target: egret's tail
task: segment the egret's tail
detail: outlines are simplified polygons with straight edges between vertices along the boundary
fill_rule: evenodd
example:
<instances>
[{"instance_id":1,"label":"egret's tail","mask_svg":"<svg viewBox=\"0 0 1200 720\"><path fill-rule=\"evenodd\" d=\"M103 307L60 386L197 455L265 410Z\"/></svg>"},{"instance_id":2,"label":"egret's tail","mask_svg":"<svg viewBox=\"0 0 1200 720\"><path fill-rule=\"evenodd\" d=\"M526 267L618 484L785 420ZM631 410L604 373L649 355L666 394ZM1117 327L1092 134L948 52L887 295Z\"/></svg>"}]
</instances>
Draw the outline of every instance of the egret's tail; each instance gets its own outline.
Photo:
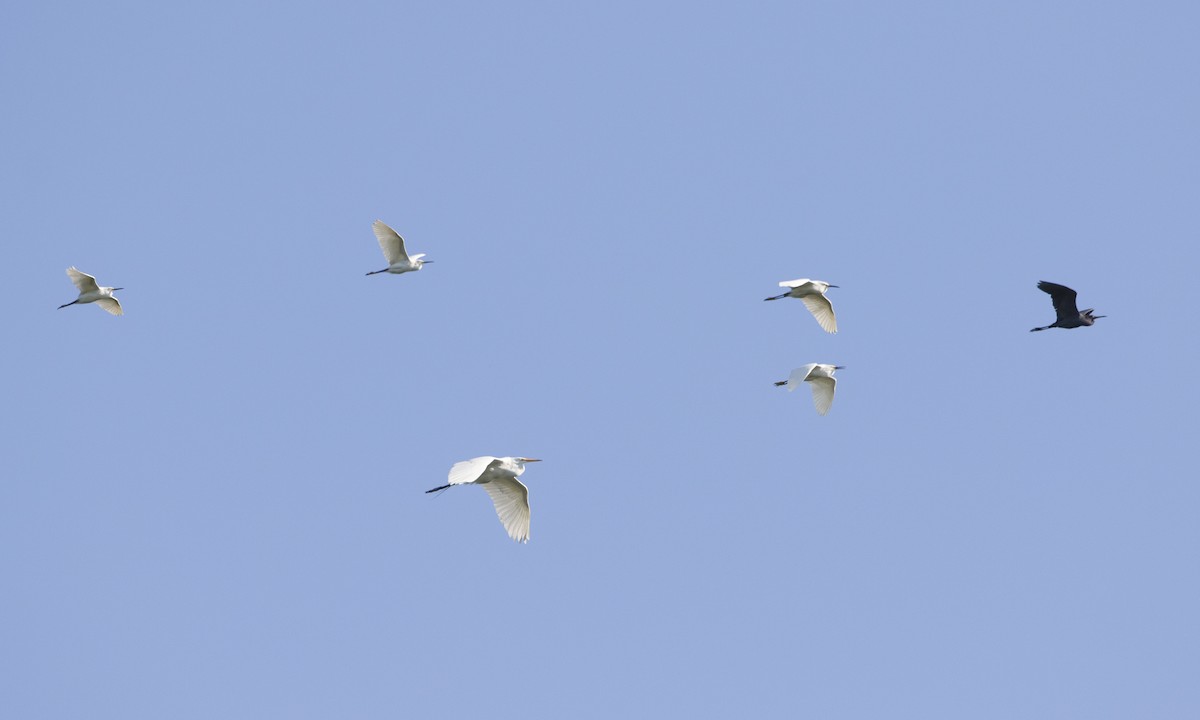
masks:
<instances>
[{"instance_id":1,"label":"egret's tail","mask_svg":"<svg viewBox=\"0 0 1200 720\"><path fill-rule=\"evenodd\" d=\"M442 486L436 487L430 490L425 491L426 494L435 492L446 489L452 486L451 484L447 484Z\"/></svg>"}]
</instances>

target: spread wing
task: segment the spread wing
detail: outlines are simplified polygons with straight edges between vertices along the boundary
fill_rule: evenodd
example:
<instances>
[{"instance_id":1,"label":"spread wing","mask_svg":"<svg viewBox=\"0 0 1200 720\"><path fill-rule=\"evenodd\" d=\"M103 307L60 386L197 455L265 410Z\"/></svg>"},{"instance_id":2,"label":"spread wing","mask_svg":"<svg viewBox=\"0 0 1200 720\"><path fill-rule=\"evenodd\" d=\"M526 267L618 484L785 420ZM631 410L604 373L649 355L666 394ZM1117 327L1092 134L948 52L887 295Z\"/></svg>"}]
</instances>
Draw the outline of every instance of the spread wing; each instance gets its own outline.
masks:
<instances>
[{"instance_id":1,"label":"spread wing","mask_svg":"<svg viewBox=\"0 0 1200 720\"><path fill-rule=\"evenodd\" d=\"M373 222L372 228L389 265L408 259L403 238L391 228L380 220Z\"/></svg>"},{"instance_id":2,"label":"spread wing","mask_svg":"<svg viewBox=\"0 0 1200 720\"><path fill-rule=\"evenodd\" d=\"M517 479L504 477L481 485L492 499L496 511L502 524L510 537L515 541L525 543L529 539L530 513L527 487Z\"/></svg>"},{"instance_id":3,"label":"spread wing","mask_svg":"<svg viewBox=\"0 0 1200 720\"><path fill-rule=\"evenodd\" d=\"M475 482L493 464L499 462L497 458L490 456L482 456L454 464L449 472L448 483L454 485Z\"/></svg>"},{"instance_id":4,"label":"spread wing","mask_svg":"<svg viewBox=\"0 0 1200 720\"><path fill-rule=\"evenodd\" d=\"M821 328L830 333L837 333L837 328L836 317L830 301L823 295L819 294L807 295L800 298L807 308L817 321Z\"/></svg>"},{"instance_id":5,"label":"spread wing","mask_svg":"<svg viewBox=\"0 0 1200 720\"><path fill-rule=\"evenodd\" d=\"M836 379L832 377L819 377L808 381L812 387L813 399L816 410L821 415L825 415L831 407L834 397L836 383Z\"/></svg>"},{"instance_id":6,"label":"spread wing","mask_svg":"<svg viewBox=\"0 0 1200 720\"><path fill-rule=\"evenodd\" d=\"M116 297L106 297L95 301L95 304L99 306L110 314L118 316L123 315L123 311L119 302Z\"/></svg>"},{"instance_id":7,"label":"spread wing","mask_svg":"<svg viewBox=\"0 0 1200 720\"><path fill-rule=\"evenodd\" d=\"M1079 316L1077 305L1077 292L1065 286L1041 280L1038 284L1038 288L1051 295L1052 301L1058 320L1077 320Z\"/></svg>"},{"instance_id":8,"label":"spread wing","mask_svg":"<svg viewBox=\"0 0 1200 720\"><path fill-rule=\"evenodd\" d=\"M779 282L780 287L790 288L794 289L810 282L810 279L806 278L802 278L794 280Z\"/></svg>"},{"instance_id":9,"label":"spread wing","mask_svg":"<svg viewBox=\"0 0 1200 720\"><path fill-rule=\"evenodd\" d=\"M787 385L789 392L794 390L801 385L816 366L816 363L810 363L793 370L790 375Z\"/></svg>"},{"instance_id":10,"label":"spread wing","mask_svg":"<svg viewBox=\"0 0 1200 720\"><path fill-rule=\"evenodd\" d=\"M80 271L72 266L65 271L81 294L98 291L98 285L94 277Z\"/></svg>"}]
</instances>

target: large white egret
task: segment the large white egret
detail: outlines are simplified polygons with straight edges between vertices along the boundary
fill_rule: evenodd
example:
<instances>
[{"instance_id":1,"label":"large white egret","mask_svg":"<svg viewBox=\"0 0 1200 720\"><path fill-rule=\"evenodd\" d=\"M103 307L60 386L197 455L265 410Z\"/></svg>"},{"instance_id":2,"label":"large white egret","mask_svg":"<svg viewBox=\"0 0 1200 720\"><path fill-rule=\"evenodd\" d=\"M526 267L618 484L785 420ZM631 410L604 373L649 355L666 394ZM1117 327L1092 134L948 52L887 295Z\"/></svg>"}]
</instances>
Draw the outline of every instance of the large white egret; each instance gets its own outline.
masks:
<instances>
[{"instance_id":1,"label":"large white egret","mask_svg":"<svg viewBox=\"0 0 1200 720\"><path fill-rule=\"evenodd\" d=\"M110 314L119 316L124 314L117 298L112 294L116 291L125 289L120 287L100 287L94 277L80 271L73 266L65 271L79 291L79 297L72 302L62 305L58 309L77 304L95 303Z\"/></svg>"},{"instance_id":2,"label":"large white egret","mask_svg":"<svg viewBox=\"0 0 1200 720\"><path fill-rule=\"evenodd\" d=\"M527 487L517 479L524 471L526 463L537 462L542 460L522 457L504 457L482 456L453 464L449 472L448 483L425 492L432 493L460 484L479 484L486 490L491 498L502 525L513 540L524 543L529 540L530 512Z\"/></svg>"},{"instance_id":3,"label":"large white egret","mask_svg":"<svg viewBox=\"0 0 1200 720\"><path fill-rule=\"evenodd\" d=\"M810 363L793 370L787 380L776 382L776 386L786 385L789 391L794 391L803 382L807 382L811 385L814 405L819 415L826 415L831 407L834 397L836 385L836 380L833 376L834 372L845 367L826 364Z\"/></svg>"},{"instance_id":4,"label":"large white egret","mask_svg":"<svg viewBox=\"0 0 1200 720\"><path fill-rule=\"evenodd\" d=\"M779 282L779 286L789 288L788 292L776 296L765 298L766 301L776 300L787 297L797 298L803 301L807 308L824 330L829 333L837 333L837 323L835 314L830 302L825 296L826 289L839 287L823 281L801 278L795 280Z\"/></svg>"},{"instance_id":5,"label":"large white egret","mask_svg":"<svg viewBox=\"0 0 1200 720\"><path fill-rule=\"evenodd\" d=\"M1047 326L1034 328L1030 331L1040 331L1054 327L1068 329L1093 325L1095 319L1106 317L1092 315L1094 309L1089 308L1081 312L1077 306L1077 292L1065 286L1041 280L1036 287L1051 295L1053 305L1056 312L1056 321Z\"/></svg>"},{"instance_id":6,"label":"large white egret","mask_svg":"<svg viewBox=\"0 0 1200 720\"><path fill-rule=\"evenodd\" d=\"M390 264L387 268L366 273L367 276L382 273L400 274L412 271L419 271L424 264L434 262L422 260L426 253L421 253L410 256L406 252L404 240L398 233L379 219L373 223L372 227L386 260Z\"/></svg>"}]
</instances>

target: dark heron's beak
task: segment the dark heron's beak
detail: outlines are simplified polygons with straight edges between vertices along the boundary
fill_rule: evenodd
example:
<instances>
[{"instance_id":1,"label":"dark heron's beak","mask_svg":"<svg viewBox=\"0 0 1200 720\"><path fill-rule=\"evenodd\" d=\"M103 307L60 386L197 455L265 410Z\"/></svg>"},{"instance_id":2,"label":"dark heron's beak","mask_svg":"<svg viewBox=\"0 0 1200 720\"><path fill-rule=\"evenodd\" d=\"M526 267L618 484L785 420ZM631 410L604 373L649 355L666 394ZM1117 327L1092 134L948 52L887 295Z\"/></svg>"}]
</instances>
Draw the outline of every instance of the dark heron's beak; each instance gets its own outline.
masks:
<instances>
[{"instance_id":1,"label":"dark heron's beak","mask_svg":"<svg viewBox=\"0 0 1200 720\"><path fill-rule=\"evenodd\" d=\"M834 288L840 288L840 286L834 285L830 285L827 287Z\"/></svg>"},{"instance_id":2,"label":"dark heron's beak","mask_svg":"<svg viewBox=\"0 0 1200 720\"><path fill-rule=\"evenodd\" d=\"M113 288L113 290L114 292L118 290L123 290L126 288L120 287L116 287L118 288Z\"/></svg>"}]
</instances>

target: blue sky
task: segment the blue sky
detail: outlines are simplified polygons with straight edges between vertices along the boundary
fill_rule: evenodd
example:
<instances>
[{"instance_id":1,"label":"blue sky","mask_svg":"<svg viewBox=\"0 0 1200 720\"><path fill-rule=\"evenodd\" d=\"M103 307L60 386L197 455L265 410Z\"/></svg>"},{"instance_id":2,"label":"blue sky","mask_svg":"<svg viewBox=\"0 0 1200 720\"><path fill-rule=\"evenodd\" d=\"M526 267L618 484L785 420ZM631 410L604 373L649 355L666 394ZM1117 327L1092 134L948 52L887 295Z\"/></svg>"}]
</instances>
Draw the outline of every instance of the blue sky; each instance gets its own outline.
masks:
<instances>
[{"instance_id":1,"label":"blue sky","mask_svg":"<svg viewBox=\"0 0 1200 720\"><path fill-rule=\"evenodd\" d=\"M46 3L7 7L0 18L4 159L0 166L8 338L0 446L0 712L20 718L502 717L1186 718L1200 713L1200 577L1194 370L1200 354L1189 312L1200 236L1200 60L1193 3L1012 3L205 3ZM508 540L480 488L426 495L456 461L483 454L531 456L532 539L525 547ZM827 279L842 332L826 336L797 301L763 304L780 279ZM771 386L805 362L845 364L831 414L818 418L808 395ZM380 217L435 263L416 275L363 277L383 265L370 225ZM1027 332L1054 319L1041 279L1067 284L1106 320L1087 330ZM71 306L70 264L123 291L124 318Z\"/></svg>"}]
</instances>

